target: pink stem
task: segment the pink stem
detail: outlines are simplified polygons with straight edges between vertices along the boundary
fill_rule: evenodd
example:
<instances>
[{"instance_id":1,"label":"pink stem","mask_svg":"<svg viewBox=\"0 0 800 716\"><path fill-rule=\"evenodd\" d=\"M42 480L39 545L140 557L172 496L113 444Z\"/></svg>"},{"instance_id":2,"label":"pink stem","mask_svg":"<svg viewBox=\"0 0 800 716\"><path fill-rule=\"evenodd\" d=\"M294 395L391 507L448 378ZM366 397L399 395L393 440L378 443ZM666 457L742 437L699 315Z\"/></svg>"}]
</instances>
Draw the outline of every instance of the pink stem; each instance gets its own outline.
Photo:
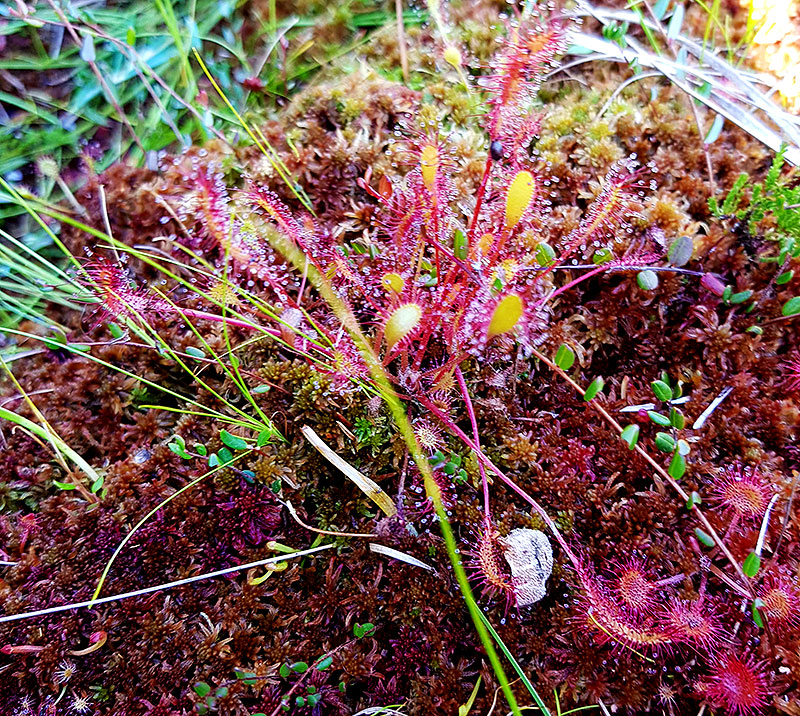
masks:
<instances>
[{"instance_id":1,"label":"pink stem","mask_svg":"<svg viewBox=\"0 0 800 716\"><path fill-rule=\"evenodd\" d=\"M548 302L550 300L559 294L565 292L581 282L587 280L593 276L608 270L609 267L605 266L599 266L599 267L574 279L565 285L556 290L547 297Z\"/></svg>"},{"instance_id":2,"label":"pink stem","mask_svg":"<svg viewBox=\"0 0 800 716\"><path fill-rule=\"evenodd\" d=\"M471 423L475 443L479 448L479 434L474 410L460 366L457 366L454 371L458 381L462 396L465 402L469 418ZM484 521L487 533L491 522L490 499L488 481L483 463L479 459L478 464L481 476L483 492L484 506Z\"/></svg>"},{"instance_id":3,"label":"pink stem","mask_svg":"<svg viewBox=\"0 0 800 716\"><path fill-rule=\"evenodd\" d=\"M280 331L249 323L245 321L229 317L191 309L181 308L180 313L187 317L192 318L225 323L229 325L247 329L261 331L276 337L281 337Z\"/></svg>"},{"instance_id":4,"label":"pink stem","mask_svg":"<svg viewBox=\"0 0 800 716\"><path fill-rule=\"evenodd\" d=\"M485 191L491 171L493 161L490 153L487 157L487 159L482 178L476 197L476 203L471 222L469 227L467 236L468 242L468 248L471 248L473 241L475 228L479 217Z\"/></svg>"}]
</instances>

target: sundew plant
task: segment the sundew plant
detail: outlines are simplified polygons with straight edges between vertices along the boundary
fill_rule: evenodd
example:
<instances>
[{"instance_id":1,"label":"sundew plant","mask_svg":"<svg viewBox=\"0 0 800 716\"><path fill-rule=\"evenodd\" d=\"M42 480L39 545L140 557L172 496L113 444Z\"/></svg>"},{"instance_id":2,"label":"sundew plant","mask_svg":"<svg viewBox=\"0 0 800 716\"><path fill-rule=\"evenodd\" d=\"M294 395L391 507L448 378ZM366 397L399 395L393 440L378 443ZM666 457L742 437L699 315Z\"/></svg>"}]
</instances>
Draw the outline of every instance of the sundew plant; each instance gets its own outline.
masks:
<instances>
[{"instance_id":1,"label":"sundew plant","mask_svg":"<svg viewBox=\"0 0 800 716\"><path fill-rule=\"evenodd\" d=\"M576 21L560 12L522 13L506 22L491 61L468 78L461 52L449 39L437 5L431 6L439 53L480 132L442 123L430 112L396 114L383 161L348 179L352 207L329 216L325 208L347 202L334 194L313 202L274 147L277 139L235 115L259 152L260 172L239 169L222 151L191 150L162 160L164 181L145 189L159 216L151 243L123 240L112 229L30 201L28 208L59 219L81 236L87 254L73 262L61 313L85 303L82 332L44 338L45 349L58 361L74 356L118 372L141 406L180 417L168 430L148 422L141 430L157 433L185 482L167 497L154 493L127 535L108 517L96 583L84 606L97 607L112 571L125 569L168 522L167 504L191 504L192 493L209 476L222 494L203 516L227 535L229 550L213 547L225 568L201 570L215 577L235 568L234 554L296 553L275 538L284 522L340 549L367 537L372 550L432 573L434 522L442 531L452 592L460 592L509 709L519 715L522 697L544 712L561 712L560 697L591 705L604 704L609 668L618 670L622 702L630 711L680 713L683 697L731 714L760 714L792 690L791 678L776 668L781 659L794 665L800 591L792 555L777 555L779 517L788 485L746 439L715 451L699 431L734 388L743 394L751 377L742 361L732 387L690 426L685 405L702 383L698 371L662 371L645 377L639 404L626 405L628 385L595 374L585 381L581 369L588 353L554 317L567 305L603 353L603 333L624 319L632 332L661 320L668 310L652 296L661 283L681 308L680 341L712 348L756 339L764 333L754 317L777 295L771 277L760 287L730 286L707 267L684 268L695 256L691 239L668 237L651 209L661 181L659 163L632 153L617 157L564 207L553 208L562 178L540 146L553 121L540 89L567 49ZM372 638L375 627L359 610L364 603L377 612L401 590L373 595L383 573L355 597L335 598L340 571L330 563L319 600L304 619L313 625L338 608L347 609L348 640L299 661L271 646L272 659L209 687L205 674L188 697L199 714L347 709L359 671L343 654ZM293 391L305 439L374 502L358 516L377 520L367 535L352 520L336 523L335 512L287 495L297 477L274 458L279 453L300 465L307 461L287 439L293 420L266 407L268 397ZM106 479L87 465L82 477L67 466L74 455L17 382L39 425L6 408L2 416L24 426L55 453L71 478L58 484L102 511ZM527 398L528 419L543 427L538 440L520 430L495 448L500 429L494 406L548 375L548 393ZM307 424L314 421L332 444L335 427L374 457L374 478L398 473L397 497L342 459ZM645 534L630 540L613 481L631 465L643 475L624 502L658 505L636 513ZM230 641L256 654L258 638L238 628L215 626L207 616L202 648L221 656ZM37 654L21 603L7 613L6 655ZM559 624L555 643L519 644L514 637L536 619ZM532 676L505 642L511 638L529 661L548 649L565 663ZM265 575L249 572L243 602L284 577L276 557ZM405 623L391 648L422 664L424 652ZM465 181L463 155L465 142L480 143L481 168ZM633 294L642 298L641 317L615 316L615 299ZM782 408L788 416L797 386L796 358L789 357ZM596 538L577 533L581 505L599 520ZM597 447L582 444L570 431L597 419ZM657 686L651 694L624 692L628 671ZM162 362L179 368L161 383L143 374ZM651 361L668 341L663 332L639 349ZM101 649L111 628L104 622L92 632L91 654ZM739 192L722 207L712 204L717 219L739 208ZM151 356L128 368L126 350L134 346ZM780 254L781 277L788 275L797 253ZM42 340L42 329L9 330L10 335ZM368 407L353 421L346 406L358 398ZM559 410L577 400L581 416L564 417ZM416 557L386 545L428 547ZM618 526L619 541L603 538L605 523ZM757 195L760 221L774 208ZM518 673L521 685L511 685L503 659ZM179 555L186 545L170 532L170 547ZM332 664L343 673L338 685L327 676ZM555 434L562 441L548 454L544 445ZM628 371L630 361L609 359L609 365ZM669 550L653 535L669 531ZM291 145L295 159L314 150ZM114 697L98 690L100 705ZM668 526L681 519L681 534Z\"/></svg>"}]
</instances>

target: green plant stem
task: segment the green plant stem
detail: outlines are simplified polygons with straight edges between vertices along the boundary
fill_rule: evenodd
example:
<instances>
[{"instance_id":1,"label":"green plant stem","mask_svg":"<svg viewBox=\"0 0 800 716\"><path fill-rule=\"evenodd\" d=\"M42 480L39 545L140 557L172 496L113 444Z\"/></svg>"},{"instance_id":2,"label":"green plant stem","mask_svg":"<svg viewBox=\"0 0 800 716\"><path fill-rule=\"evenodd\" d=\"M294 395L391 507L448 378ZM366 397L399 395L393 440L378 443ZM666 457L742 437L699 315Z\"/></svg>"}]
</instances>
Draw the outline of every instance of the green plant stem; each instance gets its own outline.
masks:
<instances>
[{"instance_id":1,"label":"green plant stem","mask_svg":"<svg viewBox=\"0 0 800 716\"><path fill-rule=\"evenodd\" d=\"M286 258L300 271L307 271L308 278L351 336L362 356L382 397L389 407L395 423L422 475L426 493L431 500L440 523L440 527L447 551L455 576L476 630L512 713L516 716L522 715L490 635L482 619L482 615L473 595L442 500L441 492L433 477L429 461L422 453L405 410L392 386L379 358L374 352L351 310L336 293L328 281L295 245L282 237L271 234L269 238L274 248Z\"/></svg>"}]
</instances>

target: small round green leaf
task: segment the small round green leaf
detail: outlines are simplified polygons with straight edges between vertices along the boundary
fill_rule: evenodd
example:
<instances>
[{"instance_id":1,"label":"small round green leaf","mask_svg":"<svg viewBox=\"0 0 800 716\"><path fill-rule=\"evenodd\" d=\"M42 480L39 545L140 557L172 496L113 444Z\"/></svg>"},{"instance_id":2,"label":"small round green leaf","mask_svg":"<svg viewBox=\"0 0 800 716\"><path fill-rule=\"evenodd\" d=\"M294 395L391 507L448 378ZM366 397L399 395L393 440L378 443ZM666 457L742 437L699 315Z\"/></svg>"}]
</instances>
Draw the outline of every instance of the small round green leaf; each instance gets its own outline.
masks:
<instances>
[{"instance_id":1,"label":"small round green leaf","mask_svg":"<svg viewBox=\"0 0 800 716\"><path fill-rule=\"evenodd\" d=\"M657 275L654 271L647 269L643 271L640 271L637 275L637 283L642 290L649 291L655 290L659 284L659 280Z\"/></svg>"},{"instance_id":2,"label":"small round green leaf","mask_svg":"<svg viewBox=\"0 0 800 716\"><path fill-rule=\"evenodd\" d=\"M775 280L777 285L783 285L791 281L794 276L794 270L790 270L785 272L784 272L778 276Z\"/></svg>"},{"instance_id":3,"label":"small round green leaf","mask_svg":"<svg viewBox=\"0 0 800 716\"><path fill-rule=\"evenodd\" d=\"M782 316L792 316L800 314L800 297L795 297L788 300L784 305L782 309Z\"/></svg>"},{"instance_id":4,"label":"small round green leaf","mask_svg":"<svg viewBox=\"0 0 800 716\"><path fill-rule=\"evenodd\" d=\"M633 450L638 440L640 429L638 425L630 424L624 428L620 436L623 441L627 443L629 449Z\"/></svg>"},{"instance_id":5,"label":"small round green leaf","mask_svg":"<svg viewBox=\"0 0 800 716\"><path fill-rule=\"evenodd\" d=\"M241 438L232 434L224 429L220 431L220 438L222 443L233 450L246 450L249 446L247 442Z\"/></svg>"},{"instance_id":6,"label":"small round green leaf","mask_svg":"<svg viewBox=\"0 0 800 716\"><path fill-rule=\"evenodd\" d=\"M759 628L763 628L764 626L759 610L765 607L764 601L760 598L756 598L752 606L752 613L753 619L756 624Z\"/></svg>"},{"instance_id":7,"label":"small round green leaf","mask_svg":"<svg viewBox=\"0 0 800 716\"><path fill-rule=\"evenodd\" d=\"M590 401L596 397L599 392L603 389L604 385L604 381L602 377L598 377L589 385L584 394L584 401Z\"/></svg>"},{"instance_id":8,"label":"small round green leaf","mask_svg":"<svg viewBox=\"0 0 800 716\"><path fill-rule=\"evenodd\" d=\"M612 251L607 247L602 247L595 252L592 258L592 262L597 265L602 265L609 262L613 260L614 256Z\"/></svg>"},{"instance_id":9,"label":"small round green leaf","mask_svg":"<svg viewBox=\"0 0 800 716\"><path fill-rule=\"evenodd\" d=\"M663 402L667 402L673 399L673 392L669 385L662 380L656 380L651 383L652 390L657 399Z\"/></svg>"},{"instance_id":10,"label":"small round green leaf","mask_svg":"<svg viewBox=\"0 0 800 716\"><path fill-rule=\"evenodd\" d=\"M668 469L668 474L676 480L680 479L686 473L686 461L684 456L678 451L676 451L673 456Z\"/></svg>"},{"instance_id":11,"label":"small round green leaf","mask_svg":"<svg viewBox=\"0 0 800 716\"><path fill-rule=\"evenodd\" d=\"M676 442L672 436L664 432L657 432L655 439L655 444L658 449L664 452L671 453L675 451L676 446Z\"/></svg>"},{"instance_id":12,"label":"small round green leaf","mask_svg":"<svg viewBox=\"0 0 800 716\"><path fill-rule=\"evenodd\" d=\"M327 669L332 665L333 659L331 656L327 656L318 663L315 668L320 671L323 671Z\"/></svg>"},{"instance_id":13,"label":"small round green leaf","mask_svg":"<svg viewBox=\"0 0 800 716\"><path fill-rule=\"evenodd\" d=\"M714 547L714 539L700 528L695 528L695 535L699 542L709 548Z\"/></svg>"},{"instance_id":14,"label":"small round green leaf","mask_svg":"<svg viewBox=\"0 0 800 716\"><path fill-rule=\"evenodd\" d=\"M667 256L670 264L677 267L683 266L691 260L694 250L694 243L691 237L685 236L681 236L673 241L668 250Z\"/></svg>"},{"instance_id":15,"label":"small round green leaf","mask_svg":"<svg viewBox=\"0 0 800 716\"><path fill-rule=\"evenodd\" d=\"M753 578L759 571L761 561L759 556L755 552L751 552L744 561L742 565L742 569L746 576Z\"/></svg>"},{"instance_id":16,"label":"small round green leaf","mask_svg":"<svg viewBox=\"0 0 800 716\"><path fill-rule=\"evenodd\" d=\"M672 424L669 418L657 412L653 411L646 411L651 421L660 426L664 427L668 427Z\"/></svg>"},{"instance_id":17,"label":"small round green leaf","mask_svg":"<svg viewBox=\"0 0 800 716\"><path fill-rule=\"evenodd\" d=\"M575 359L575 355L572 349L565 344L562 344L557 351L555 357L555 364L563 370L568 370L574 363Z\"/></svg>"},{"instance_id":18,"label":"small round green leaf","mask_svg":"<svg viewBox=\"0 0 800 716\"><path fill-rule=\"evenodd\" d=\"M203 698L209 694L211 690L211 688L207 683L203 682L198 682L194 684L193 689L199 697Z\"/></svg>"},{"instance_id":19,"label":"small round green leaf","mask_svg":"<svg viewBox=\"0 0 800 716\"><path fill-rule=\"evenodd\" d=\"M702 504L702 499L699 493L694 490L687 501L687 509L691 510L697 505Z\"/></svg>"},{"instance_id":20,"label":"small round green leaf","mask_svg":"<svg viewBox=\"0 0 800 716\"><path fill-rule=\"evenodd\" d=\"M556 254L552 246L545 242L541 242L536 248L535 257L536 262L541 266L547 266L555 260Z\"/></svg>"}]
</instances>

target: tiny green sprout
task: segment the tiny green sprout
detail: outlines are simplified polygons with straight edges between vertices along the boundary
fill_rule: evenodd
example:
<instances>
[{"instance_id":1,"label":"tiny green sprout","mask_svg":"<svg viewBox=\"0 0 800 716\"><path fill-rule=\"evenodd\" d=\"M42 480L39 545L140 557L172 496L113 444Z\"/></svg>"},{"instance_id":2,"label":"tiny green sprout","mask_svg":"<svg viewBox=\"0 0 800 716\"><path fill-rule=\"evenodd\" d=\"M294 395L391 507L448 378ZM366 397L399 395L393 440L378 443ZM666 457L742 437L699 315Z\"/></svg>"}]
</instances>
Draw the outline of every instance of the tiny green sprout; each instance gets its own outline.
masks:
<instances>
[{"instance_id":1,"label":"tiny green sprout","mask_svg":"<svg viewBox=\"0 0 800 716\"><path fill-rule=\"evenodd\" d=\"M659 284L659 280L657 274L653 271L649 269L641 271L637 274L637 284L642 290L649 291L655 290Z\"/></svg>"},{"instance_id":2,"label":"tiny green sprout","mask_svg":"<svg viewBox=\"0 0 800 716\"><path fill-rule=\"evenodd\" d=\"M188 346L186 349L186 354L194 358L200 359L205 358L205 353L201 350L193 346Z\"/></svg>"},{"instance_id":3,"label":"tiny green sprout","mask_svg":"<svg viewBox=\"0 0 800 716\"><path fill-rule=\"evenodd\" d=\"M289 677L291 672L288 664L284 663L279 667L279 675L284 679Z\"/></svg>"},{"instance_id":4,"label":"tiny green sprout","mask_svg":"<svg viewBox=\"0 0 800 716\"><path fill-rule=\"evenodd\" d=\"M268 392L272 389L270 385L265 384L257 386L251 390L251 394L263 394Z\"/></svg>"},{"instance_id":5,"label":"tiny green sprout","mask_svg":"<svg viewBox=\"0 0 800 716\"><path fill-rule=\"evenodd\" d=\"M331 656L327 656L318 663L315 668L320 671L323 671L327 669L331 666L333 662L333 658Z\"/></svg>"},{"instance_id":6,"label":"tiny green sprout","mask_svg":"<svg viewBox=\"0 0 800 716\"><path fill-rule=\"evenodd\" d=\"M673 400L673 392L669 385L664 380L657 380L650 383L655 396L659 401L666 402Z\"/></svg>"},{"instance_id":7,"label":"tiny green sprout","mask_svg":"<svg viewBox=\"0 0 800 716\"><path fill-rule=\"evenodd\" d=\"M194 448L195 452L200 455L204 457L208 455L207 447L204 445L199 443L195 443Z\"/></svg>"},{"instance_id":8,"label":"tiny green sprout","mask_svg":"<svg viewBox=\"0 0 800 716\"><path fill-rule=\"evenodd\" d=\"M563 343L557 350L554 361L557 366L563 370L567 370L573 366L575 359L575 353L570 347Z\"/></svg>"},{"instance_id":9,"label":"tiny green sprout","mask_svg":"<svg viewBox=\"0 0 800 716\"><path fill-rule=\"evenodd\" d=\"M678 453L685 457L690 453L690 446L686 440L682 439L678 439L677 444L677 449Z\"/></svg>"},{"instance_id":10,"label":"tiny green sprout","mask_svg":"<svg viewBox=\"0 0 800 716\"><path fill-rule=\"evenodd\" d=\"M183 459L187 460L191 459L192 456L186 452L185 440L179 435L174 435L168 444L168 448L175 454Z\"/></svg>"},{"instance_id":11,"label":"tiny green sprout","mask_svg":"<svg viewBox=\"0 0 800 716\"><path fill-rule=\"evenodd\" d=\"M311 694L315 694L317 690L315 686L313 685L309 685L306 690L307 690L307 693Z\"/></svg>"},{"instance_id":12,"label":"tiny green sprout","mask_svg":"<svg viewBox=\"0 0 800 716\"><path fill-rule=\"evenodd\" d=\"M289 668L296 673L300 673L301 674L308 670L308 664L304 662L294 662Z\"/></svg>"},{"instance_id":13,"label":"tiny green sprout","mask_svg":"<svg viewBox=\"0 0 800 716\"><path fill-rule=\"evenodd\" d=\"M76 485L70 483L66 483L55 480L52 480L54 486L62 490L72 490L76 489Z\"/></svg>"},{"instance_id":14,"label":"tiny green sprout","mask_svg":"<svg viewBox=\"0 0 800 716\"><path fill-rule=\"evenodd\" d=\"M273 430L268 428L262 431L258 434L257 441L257 447L262 447L268 444L273 436Z\"/></svg>"},{"instance_id":15,"label":"tiny green sprout","mask_svg":"<svg viewBox=\"0 0 800 716\"><path fill-rule=\"evenodd\" d=\"M686 505L688 510L692 509L697 505L702 504L702 499L699 493L694 490L687 501Z\"/></svg>"},{"instance_id":16,"label":"tiny green sprout","mask_svg":"<svg viewBox=\"0 0 800 716\"><path fill-rule=\"evenodd\" d=\"M308 706L314 707L321 699L321 695L315 693L307 695ZM312 686L308 688L313 688Z\"/></svg>"},{"instance_id":17,"label":"tiny green sprout","mask_svg":"<svg viewBox=\"0 0 800 716\"><path fill-rule=\"evenodd\" d=\"M583 399L587 402L593 400L602 390L604 386L604 379L601 377L596 377L588 387L584 393Z\"/></svg>"},{"instance_id":18,"label":"tiny green sprout","mask_svg":"<svg viewBox=\"0 0 800 716\"><path fill-rule=\"evenodd\" d=\"M602 35L608 40L616 43L622 48L626 48L627 42L626 36L628 29L628 23L626 22L619 23L616 21L612 21L602 27Z\"/></svg>"},{"instance_id":19,"label":"tiny green sprout","mask_svg":"<svg viewBox=\"0 0 800 716\"><path fill-rule=\"evenodd\" d=\"M123 337L125 334L121 327L115 322L110 322L108 325L109 332L113 339L117 340Z\"/></svg>"},{"instance_id":20,"label":"tiny green sprout","mask_svg":"<svg viewBox=\"0 0 800 716\"><path fill-rule=\"evenodd\" d=\"M234 459L232 452L226 448L221 448L217 453L220 464L225 465L232 462Z\"/></svg>"},{"instance_id":21,"label":"tiny green sprout","mask_svg":"<svg viewBox=\"0 0 800 716\"><path fill-rule=\"evenodd\" d=\"M714 539L700 528L695 528L695 535L699 542L709 548L714 547Z\"/></svg>"},{"instance_id":22,"label":"tiny green sprout","mask_svg":"<svg viewBox=\"0 0 800 716\"><path fill-rule=\"evenodd\" d=\"M655 443L657 448L663 452L670 453L675 451L677 444L674 438L670 434L663 432L656 432Z\"/></svg>"},{"instance_id":23,"label":"tiny green sprout","mask_svg":"<svg viewBox=\"0 0 800 716\"><path fill-rule=\"evenodd\" d=\"M297 696L295 700L295 704L300 707L302 707L306 705L306 700L305 698L301 696Z\"/></svg>"},{"instance_id":24,"label":"tiny green sprout","mask_svg":"<svg viewBox=\"0 0 800 716\"><path fill-rule=\"evenodd\" d=\"M655 411L649 410L647 412L648 416L652 422L662 427L668 427L672 424L669 418Z\"/></svg>"},{"instance_id":25,"label":"tiny green sprout","mask_svg":"<svg viewBox=\"0 0 800 716\"><path fill-rule=\"evenodd\" d=\"M742 565L742 569L746 576L752 578L756 576L760 568L761 560L758 554L751 552L745 559Z\"/></svg>"},{"instance_id":26,"label":"tiny green sprout","mask_svg":"<svg viewBox=\"0 0 800 716\"><path fill-rule=\"evenodd\" d=\"M760 328L762 327L756 325L752 325L747 328L746 331L755 335L762 335L763 333L763 328Z\"/></svg>"},{"instance_id":27,"label":"tiny green sprout","mask_svg":"<svg viewBox=\"0 0 800 716\"><path fill-rule=\"evenodd\" d=\"M634 424L630 424L624 428L620 436L623 441L627 444L629 449L633 450L638 441L640 430L639 426Z\"/></svg>"},{"instance_id":28,"label":"tiny green sprout","mask_svg":"<svg viewBox=\"0 0 800 716\"><path fill-rule=\"evenodd\" d=\"M794 276L794 270L788 270L777 276L775 280L777 285L783 285L790 282Z\"/></svg>"},{"instance_id":29,"label":"tiny green sprout","mask_svg":"<svg viewBox=\"0 0 800 716\"><path fill-rule=\"evenodd\" d=\"M340 681L338 685L339 691L343 693L345 692L346 688L346 686L344 682Z\"/></svg>"}]
</instances>

